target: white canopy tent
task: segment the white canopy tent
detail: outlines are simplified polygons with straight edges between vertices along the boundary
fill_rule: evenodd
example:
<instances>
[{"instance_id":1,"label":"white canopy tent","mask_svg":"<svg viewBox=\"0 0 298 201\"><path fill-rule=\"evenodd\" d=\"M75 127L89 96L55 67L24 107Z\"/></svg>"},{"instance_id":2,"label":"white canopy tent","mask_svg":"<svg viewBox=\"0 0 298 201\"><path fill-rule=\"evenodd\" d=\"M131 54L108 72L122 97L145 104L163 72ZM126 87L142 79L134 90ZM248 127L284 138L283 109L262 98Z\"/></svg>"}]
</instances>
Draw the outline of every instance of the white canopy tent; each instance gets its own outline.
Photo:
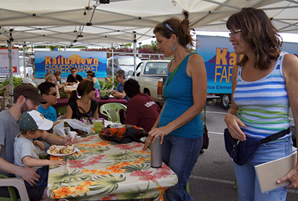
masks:
<instances>
[{"instance_id":1,"label":"white canopy tent","mask_svg":"<svg viewBox=\"0 0 298 201\"><path fill-rule=\"evenodd\" d=\"M152 38L153 34L152 30L157 23L161 22L170 17L176 17L183 18L182 10L188 10L191 28L197 31L227 31L225 25L227 17L234 13L239 11L244 7L255 7L264 9L274 24L280 32L298 33L298 0L8 0L0 0L0 45L8 45L9 49L12 45L48 45L71 46L106 46L130 43L134 43L134 50L136 47L136 42ZM11 80L11 87L10 91L12 95L12 76L10 76Z\"/></svg>"},{"instance_id":2,"label":"white canopy tent","mask_svg":"<svg viewBox=\"0 0 298 201\"><path fill-rule=\"evenodd\" d=\"M281 32L298 33L298 13L296 12L298 5L298 0L149 0L110 0L109 4L99 3L105 0L10 0L0 0L0 43L5 44L7 40L11 40L15 44L50 45L54 45L67 46L71 45L78 46L89 46L117 44L132 43L134 39L134 31L138 42L153 37L152 29L157 23L174 16L183 18L182 11L185 10L189 11L190 26L196 30L209 31L227 31L225 25L226 18L233 13L240 11L242 7L259 7L265 10L275 25Z\"/></svg>"}]
</instances>

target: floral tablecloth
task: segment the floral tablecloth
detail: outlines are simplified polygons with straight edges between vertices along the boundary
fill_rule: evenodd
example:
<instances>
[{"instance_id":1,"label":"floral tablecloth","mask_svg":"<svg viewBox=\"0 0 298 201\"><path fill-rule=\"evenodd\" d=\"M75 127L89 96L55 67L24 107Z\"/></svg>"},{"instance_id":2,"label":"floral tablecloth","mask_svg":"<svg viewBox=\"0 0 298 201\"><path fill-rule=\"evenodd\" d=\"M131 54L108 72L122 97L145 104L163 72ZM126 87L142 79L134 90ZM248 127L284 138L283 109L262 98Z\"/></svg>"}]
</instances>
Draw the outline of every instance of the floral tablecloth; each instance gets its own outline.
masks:
<instances>
[{"instance_id":1,"label":"floral tablecloth","mask_svg":"<svg viewBox=\"0 0 298 201\"><path fill-rule=\"evenodd\" d=\"M68 156L60 157L51 156L51 160L64 160L67 165L59 167L50 167L48 182L48 195L53 198L65 198L71 200L110 200L156 198L162 199L163 192L168 188L175 185L178 181L175 173L168 167L164 163L161 168L151 168L150 163L150 150L146 151L142 151L143 144L136 142L125 144L120 144L113 142L102 140L96 133L85 138L79 138L75 146L80 149L80 153L76 153Z\"/></svg>"}]
</instances>

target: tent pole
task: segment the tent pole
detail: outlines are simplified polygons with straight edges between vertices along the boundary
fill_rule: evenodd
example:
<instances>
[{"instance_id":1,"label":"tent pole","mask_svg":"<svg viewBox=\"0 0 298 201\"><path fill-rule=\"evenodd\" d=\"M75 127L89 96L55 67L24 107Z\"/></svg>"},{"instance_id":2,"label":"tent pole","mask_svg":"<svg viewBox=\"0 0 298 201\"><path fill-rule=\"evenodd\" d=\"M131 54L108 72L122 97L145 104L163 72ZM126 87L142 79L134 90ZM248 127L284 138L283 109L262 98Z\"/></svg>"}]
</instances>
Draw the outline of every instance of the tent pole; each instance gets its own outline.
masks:
<instances>
[{"instance_id":1,"label":"tent pole","mask_svg":"<svg viewBox=\"0 0 298 201\"><path fill-rule=\"evenodd\" d=\"M112 56L112 61L111 66L112 64L112 74L111 77L112 75L112 80L113 84L112 82L113 88L114 86L114 46L112 42L112 53L111 58Z\"/></svg>"},{"instance_id":2,"label":"tent pole","mask_svg":"<svg viewBox=\"0 0 298 201\"><path fill-rule=\"evenodd\" d=\"M24 79L26 76L26 49L25 51L26 47L26 44L24 44L23 47L23 60L24 74Z\"/></svg>"},{"instance_id":3,"label":"tent pole","mask_svg":"<svg viewBox=\"0 0 298 201\"><path fill-rule=\"evenodd\" d=\"M8 45L8 49L9 65L9 82L10 98L10 104L13 104L13 78L12 61L12 42L9 40L7 40Z\"/></svg>"},{"instance_id":4,"label":"tent pole","mask_svg":"<svg viewBox=\"0 0 298 201\"><path fill-rule=\"evenodd\" d=\"M136 81L136 44L137 42L136 37L136 33L134 30L133 34L134 32L133 48L134 56L134 78Z\"/></svg>"}]
</instances>

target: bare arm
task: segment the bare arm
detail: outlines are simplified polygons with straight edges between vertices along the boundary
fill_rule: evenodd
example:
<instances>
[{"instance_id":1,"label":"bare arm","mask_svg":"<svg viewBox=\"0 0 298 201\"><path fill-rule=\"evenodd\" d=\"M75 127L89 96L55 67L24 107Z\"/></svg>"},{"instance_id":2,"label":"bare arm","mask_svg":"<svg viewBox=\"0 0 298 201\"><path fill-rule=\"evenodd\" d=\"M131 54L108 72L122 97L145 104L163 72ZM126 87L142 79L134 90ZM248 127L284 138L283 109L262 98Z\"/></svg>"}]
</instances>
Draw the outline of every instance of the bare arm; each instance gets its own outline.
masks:
<instances>
[{"instance_id":1,"label":"bare arm","mask_svg":"<svg viewBox=\"0 0 298 201\"><path fill-rule=\"evenodd\" d=\"M35 169L33 168L27 168L15 165L11 163L0 157L0 170L8 173L18 175L20 176L31 185L37 184L35 183L38 181L39 181L40 176L37 174ZM0 152L2 148L2 145L0 145Z\"/></svg>"},{"instance_id":2,"label":"bare arm","mask_svg":"<svg viewBox=\"0 0 298 201\"><path fill-rule=\"evenodd\" d=\"M283 64L283 74L285 78L286 83L286 87L288 94L290 104L293 114L295 125L296 127L298 124L298 78L297 80L298 74L298 58L294 55L290 54L286 54L284 57ZM285 188L298 188L298 164L296 164L296 167L292 169L289 173L277 181L277 183L282 183L289 180L290 184ZM296 139L296 143L298 142L297 137L298 139L298 128L295 129Z\"/></svg>"},{"instance_id":3,"label":"bare arm","mask_svg":"<svg viewBox=\"0 0 298 201\"><path fill-rule=\"evenodd\" d=\"M52 166L59 166L65 164L63 161L58 160L54 160L40 159L32 158L29 156L27 156L22 159L23 160L23 164L26 166L30 167L47 166L47 165Z\"/></svg>"},{"instance_id":4,"label":"bare arm","mask_svg":"<svg viewBox=\"0 0 298 201\"><path fill-rule=\"evenodd\" d=\"M234 67L233 65L232 80L232 104L230 109L229 109L227 114L224 119L230 133L232 137L236 139L240 139L242 141L246 139L246 136L242 131L239 126L244 127L245 127L245 125L236 115L238 111L238 106L235 104L233 96L234 96L234 92L236 87L236 82L238 71L238 67L236 64Z\"/></svg>"},{"instance_id":5,"label":"bare arm","mask_svg":"<svg viewBox=\"0 0 298 201\"><path fill-rule=\"evenodd\" d=\"M187 72L192 79L192 84L193 92L192 90L193 100L193 105L177 118L165 126L164 127L154 128L149 132L148 138L144 147L145 148L146 144L148 147L150 143L156 141L157 137L161 136L161 144L163 141L163 137L173 131L189 122L203 110L206 101L207 93L207 79L205 66L202 56L197 55L190 56L187 68ZM153 127L157 126L156 123L160 122L159 121L159 117Z\"/></svg>"},{"instance_id":6,"label":"bare arm","mask_svg":"<svg viewBox=\"0 0 298 201\"><path fill-rule=\"evenodd\" d=\"M111 93L114 97L119 98L123 98L127 95L126 94L123 90L123 92L120 92L116 90Z\"/></svg>"},{"instance_id":7,"label":"bare arm","mask_svg":"<svg viewBox=\"0 0 298 201\"><path fill-rule=\"evenodd\" d=\"M93 115L94 118L97 119L98 119L98 105Z\"/></svg>"},{"instance_id":8,"label":"bare arm","mask_svg":"<svg viewBox=\"0 0 298 201\"><path fill-rule=\"evenodd\" d=\"M66 110L65 117L63 118L67 119L71 119L72 117L73 112L70 106L68 105Z\"/></svg>"},{"instance_id":9,"label":"bare arm","mask_svg":"<svg viewBox=\"0 0 298 201\"><path fill-rule=\"evenodd\" d=\"M42 135L41 138L43 140L50 144L59 145L68 145L72 144L71 139L72 138L68 135L64 138L60 138L53 134L51 134L45 131Z\"/></svg>"}]
</instances>

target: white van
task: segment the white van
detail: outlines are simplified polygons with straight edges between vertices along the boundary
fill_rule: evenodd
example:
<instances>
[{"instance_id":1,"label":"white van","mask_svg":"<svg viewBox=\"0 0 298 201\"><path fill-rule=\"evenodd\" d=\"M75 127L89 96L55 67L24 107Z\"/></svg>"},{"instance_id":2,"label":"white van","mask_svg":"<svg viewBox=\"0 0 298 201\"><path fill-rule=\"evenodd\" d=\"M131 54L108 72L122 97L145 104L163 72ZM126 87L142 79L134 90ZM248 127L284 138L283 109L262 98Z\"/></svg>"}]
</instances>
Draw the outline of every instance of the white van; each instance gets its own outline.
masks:
<instances>
[{"instance_id":1,"label":"white van","mask_svg":"<svg viewBox=\"0 0 298 201\"><path fill-rule=\"evenodd\" d=\"M110 77L113 75L111 74L115 75L118 69L119 70L124 70L127 78L133 74L134 70L134 56L120 56L116 55L118 56L111 57L107 59L107 76ZM136 67L141 61L141 59L137 57L136 58ZM113 71L115 72L112 72L112 60L113 58L113 64L114 66Z\"/></svg>"}]
</instances>

